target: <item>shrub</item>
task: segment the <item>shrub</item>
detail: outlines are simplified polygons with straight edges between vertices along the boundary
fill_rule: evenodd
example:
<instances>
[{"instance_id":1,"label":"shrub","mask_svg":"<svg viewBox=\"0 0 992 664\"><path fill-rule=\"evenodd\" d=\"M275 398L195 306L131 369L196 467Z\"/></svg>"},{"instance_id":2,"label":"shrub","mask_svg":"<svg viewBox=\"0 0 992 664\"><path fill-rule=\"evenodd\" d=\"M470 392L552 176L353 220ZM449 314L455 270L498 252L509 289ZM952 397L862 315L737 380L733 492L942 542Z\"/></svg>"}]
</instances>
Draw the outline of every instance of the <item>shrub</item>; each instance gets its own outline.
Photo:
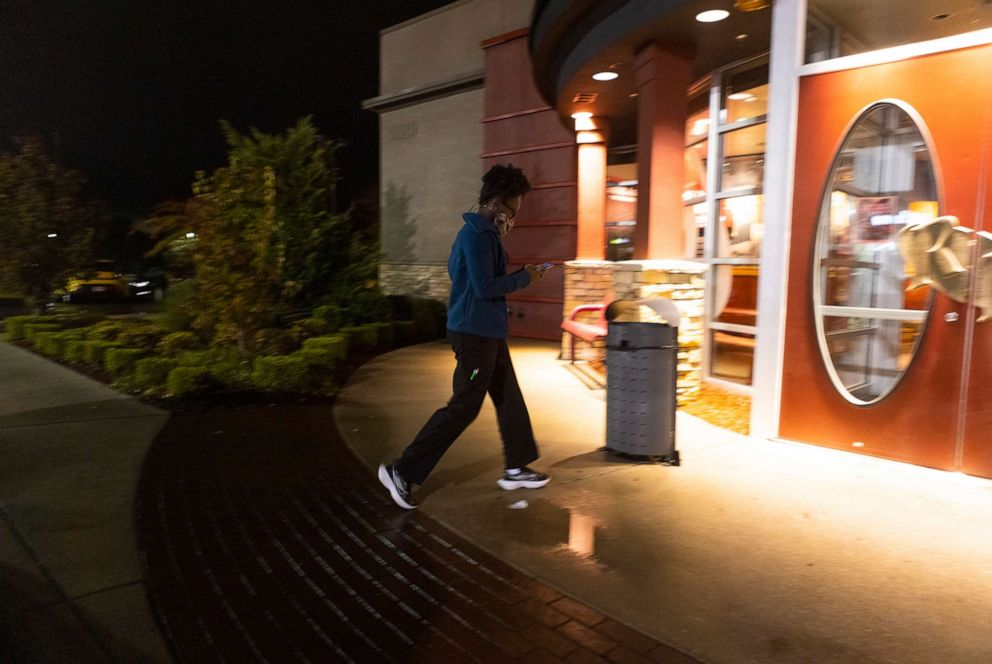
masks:
<instances>
[{"instance_id":1,"label":"shrub","mask_svg":"<svg viewBox=\"0 0 992 664\"><path fill-rule=\"evenodd\" d=\"M308 364L304 357L296 354L288 356L260 356L255 359L254 369L251 376L253 383L258 387L271 390L294 392L302 392L307 390L309 383Z\"/></svg>"},{"instance_id":2,"label":"shrub","mask_svg":"<svg viewBox=\"0 0 992 664\"><path fill-rule=\"evenodd\" d=\"M204 367L186 367L180 366L169 371L165 389L170 396L181 397L191 395L208 389L213 385L210 371Z\"/></svg>"},{"instance_id":3,"label":"shrub","mask_svg":"<svg viewBox=\"0 0 992 664\"><path fill-rule=\"evenodd\" d=\"M177 355L182 351L195 349L200 345L199 338L193 332L185 331L167 333L157 344L155 349L157 353L164 355L171 356Z\"/></svg>"},{"instance_id":4,"label":"shrub","mask_svg":"<svg viewBox=\"0 0 992 664\"><path fill-rule=\"evenodd\" d=\"M49 332L56 332L61 330L61 326L53 323L29 323L23 326L23 339L34 345L37 334Z\"/></svg>"},{"instance_id":5,"label":"shrub","mask_svg":"<svg viewBox=\"0 0 992 664\"><path fill-rule=\"evenodd\" d=\"M4 328L8 340L13 341L24 339L25 330L26 324L43 323L48 320L48 317L27 315L11 316L3 320Z\"/></svg>"},{"instance_id":6,"label":"shrub","mask_svg":"<svg viewBox=\"0 0 992 664\"><path fill-rule=\"evenodd\" d=\"M125 323L119 320L103 320L89 327L87 333L87 338L94 340L110 341L114 341L117 337L125 328Z\"/></svg>"},{"instance_id":7,"label":"shrub","mask_svg":"<svg viewBox=\"0 0 992 664\"><path fill-rule=\"evenodd\" d=\"M292 332L277 328L264 328L255 333L254 340L254 348L255 352L261 355L280 355L289 353L297 347L297 340Z\"/></svg>"},{"instance_id":8,"label":"shrub","mask_svg":"<svg viewBox=\"0 0 992 664\"><path fill-rule=\"evenodd\" d=\"M146 348L107 348L104 354L104 366L106 370L112 374L117 375L125 374L130 372L137 361L148 354L150 350Z\"/></svg>"},{"instance_id":9,"label":"shrub","mask_svg":"<svg viewBox=\"0 0 992 664\"><path fill-rule=\"evenodd\" d=\"M353 293L348 299L345 316L352 325L359 325L374 322L384 322L389 320L391 308L389 300L377 290L364 290Z\"/></svg>"},{"instance_id":10,"label":"shrub","mask_svg":"<svg viewBox=\"0 0 992 664\"><path fill-rule=\"evenodd\" d=\"M229 387L243 388L251 385L252 364L248 356L238 353L232 353L225 355L216 356L205 366L216 383Z\"/></svg>"},{"instance_id":11,"label":"shrub","mask_svg":"<svg viewBox=\"0 0 992 664\"><path fill-rule=\"evenodd\" d=\"M69 338L64 345L62 355L63 359L70 362L84 362L84 345L87 339L81 338Z\"/></svg>"},{"instance_id":12,"label":"shrub","mask_svg":"<svg viewBox=\"0 0 992 664\"><path fill-rule=\"evenodd\" d=\"M360 354L370 353L374 351L378 342L378 329L367 325L362 326L351 326L343 328L338 332L348 339L348 353L351 354L355 353Z\"/></svg>"},{"instance_id":13,"label":"shrub","mask_svg":"<svg viewBox=\"0 0 992 664\"><path fill-rule=\"evenodd\" d=\"M134 382L139 387L145 389L160 387L164 386L172 369L176 368L176 359L167 357L154 356L138 359L134 364Z\"/></svg>"},{"instance_id":14,"label":"shrub","mask_svg":"<svg viewBox=\"0 0 992 664\"><path fill-rule=\"evenodd\" d=\"M387 350L392 348L394 344L394 337L392 324L388 322L381 322L377 323L371 323L367 326L375 329L377 338L376 344L376 348L380 350Z\"/></svg>"},{"instance_id":15,"label":"shrub","mask_svg":"<svg viewBox=\"0 0 992 664\"><path fill-rule=\"evenodd\" d=\"M343 317L341 308L335 304L328 304L315 307L312 314L313 318L321 319L327 323L329 327L329 331L337 331L341 326Z\"/></svg>"},{"instance_id":16,"label":"shrub","mask_svg":"<svg viewBox=\"0 0 992 664\"><path fill-rule=\"evenodd\" d=\"M61 332L55 331L47 331L43 332L36 332L34 335L34 346L35 350L45 355L56 356L61 354L62 340L60 337Z\"/></svg>"},{"instance_id":17,"label":"shrub","mask_svg":"<svg viewBox=\"0 0 992 664\"><path fill-rule=\"evenodd\" d=\"M126 346L137 348L153 349L165 333L164 329L145 323L140 324L128 325L123 327L118 334L116 340Z\"/></svg>"},{"instance_id":18,"label":"shrub","mask_svg":"<svg viewBox=\"0 0 992 664\"><path fill-rule=\"evenodd\" d=\"M299 320L293 323L289 331L297 344L301 344L304 340L325 335L333 331L332 327L322 318L313 317Z\"/></svg>"},{"instance_id":19,"label":"shrub","mask_svg":"<svg viewBox=\"0 0 992 664\"><path fill-rule=\"evenodd\" d=\"M311 365L324 368L332 368L347 355L347 339L339 335L310 338L303 342L303 348L297 353Z\"/></svg>"},{"instance_id":20,"label":"shrub","mask_svg":"<svg viewBox=\"0 0 992 664\"><path fill-rule=\"evenodd\" d=\"M161 324L166 330L176 332L190 329L192 322L192 310L196 287L195 280L189 279L171 283L162 302L163 311L159 318Z\"/></svg>"},{"instance_id":21,"label":"shrub","mask_svg":"<svg viewBox=\"0 0 992 664\"><path fill-rule=\"evenodd\" d=\"M119 343L97 339L88 339L83 343L82 358L85 363L96 366L102 366L105 353L108 349L121 347Z\"/></svg>"},{"instance_id":22,"label":"shrub","mask_svg":"<svg viewBox=\"0 0 992 664\"><path fill-rule=\"evenodd\" d=\"M435 340L444 336L447 320L447 313L446 306L438 301L426 298L411 298L410 302L411 306L413 319L417 333L417 339L423 341Z\"/></svg>"},{"instance_id":23,"label":"shrub","mask_svg":"<svg viewBox=\"0 0 992 664\"><path fill-rule=\"evenodd\" d=\"M415 322L408 320L392 322L394 342L396 348L412 344L416 342L416 331Z\"/></svg>"},{"instance_id":24,"label":"shrub","mask_svg":"<svg viewBox=\"0 0 992 664\"><path fill-rule=\"evenodd\" d=\"M202 368L208 371L218 384L233 387L243 387L251 384L251 364L249 358L235 347L231 346L219 346L201 350L184 351L180 352L177 358L177 365L181 367Z\"/></svg>"}]
</instances>

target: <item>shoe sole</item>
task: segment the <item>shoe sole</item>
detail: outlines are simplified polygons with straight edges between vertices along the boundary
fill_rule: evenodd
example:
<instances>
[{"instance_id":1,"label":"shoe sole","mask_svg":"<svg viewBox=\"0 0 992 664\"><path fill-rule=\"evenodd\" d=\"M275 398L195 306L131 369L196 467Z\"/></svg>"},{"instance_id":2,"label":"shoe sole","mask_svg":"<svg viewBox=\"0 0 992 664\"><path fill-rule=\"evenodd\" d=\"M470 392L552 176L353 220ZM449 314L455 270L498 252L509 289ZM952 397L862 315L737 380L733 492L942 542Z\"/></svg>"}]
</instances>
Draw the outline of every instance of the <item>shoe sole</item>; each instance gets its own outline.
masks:
<instances>
[{"instance_id":1,"label":"shoe sole","mask_svg":"<svg viewBox=\"0 0 992 664\"><path fill-rule=\"evenodd\" d=\"M538 481L521 481L507 480L502 478L497 481L498 486L503 489L508 491L520 488L536 489L544 487L550 482L550 478Z\"/></svg>"},{"instance_id":2,"label":"shoe sole","mask_svg":"<svg viewBox=\"0 0 992 664\"><path fill-rule=\"evenodd\" d=\"M399 506L405 509L416 509L416 505L412 505L403 500L396 488L385 465L380 464L378 470L378 478L383 486L387 489L395 503Z\"/></svg>"}]
</instances>

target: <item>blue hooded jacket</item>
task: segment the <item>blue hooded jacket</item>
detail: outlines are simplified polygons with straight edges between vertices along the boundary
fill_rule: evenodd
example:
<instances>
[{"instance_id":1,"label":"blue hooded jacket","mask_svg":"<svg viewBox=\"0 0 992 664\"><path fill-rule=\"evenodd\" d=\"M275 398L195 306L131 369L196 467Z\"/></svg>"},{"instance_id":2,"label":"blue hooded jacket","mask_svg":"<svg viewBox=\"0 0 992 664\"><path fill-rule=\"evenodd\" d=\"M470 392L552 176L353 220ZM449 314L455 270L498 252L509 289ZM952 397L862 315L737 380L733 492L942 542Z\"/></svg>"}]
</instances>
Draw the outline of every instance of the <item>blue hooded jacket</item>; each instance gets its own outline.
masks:
<instances>
[{"instance_id":1,"label":"blue hooded jacket","mask_svg":"<svg viewBox=\"0 0 992 664\"><path fill-rule=\"evenodd\" d=\"M496 226L488 219L476 213L463 213L465 223L455 238L448 262L448 271L451 281L447 327L453 331L504 340L508 333L508 315L505 295L530 285L530 275L523 269L507 275L507 255L501 243Z\"/></svg>"}]
</instances>

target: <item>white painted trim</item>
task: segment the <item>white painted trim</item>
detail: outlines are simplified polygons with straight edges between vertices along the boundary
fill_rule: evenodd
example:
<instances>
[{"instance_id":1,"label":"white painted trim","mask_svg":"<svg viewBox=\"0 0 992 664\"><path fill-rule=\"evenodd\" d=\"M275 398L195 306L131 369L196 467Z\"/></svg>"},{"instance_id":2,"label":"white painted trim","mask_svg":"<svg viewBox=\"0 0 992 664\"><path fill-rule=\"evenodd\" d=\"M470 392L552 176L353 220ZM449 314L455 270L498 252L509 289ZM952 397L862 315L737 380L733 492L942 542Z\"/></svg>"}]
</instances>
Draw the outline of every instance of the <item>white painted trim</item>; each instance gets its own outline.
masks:
<instances>
[{"instance_id":1,"label":"white painted trim","mask_svg":"<svg viewBox=\"0 0 992 664\"><path fill-rule=\"evenodd\" d=\"M978 46L992 43L992 28L989 28L931 40L896 46L832 59L800 66L797 73L800 77L847 70L895 62L917 57Z\"/></svg>"},{"instance_id":2,"label":"white painted trim","mask_svg":"<svg viewBox=\"0 0 992 664\"><path fill-rule=\"evenodd\" d=\"M769 102L764 175L765 225L759 281L756 345L755 349L752 381L753 391L750 425L751 435L758 438L771 438L778 435L780 414L790 256L794 173L798 117L799 69L805 56L807 0L776 0L772 9L771 52L769 67Z\"/></svg>"},{"instance_id":3,"label":"white painted trim","mask_svg":"<svg viewBox=\"0 0 992 664\"><path fill-rule=\"evenodd\" d=\"M863 318L882 320L914 322L922 323L928 318L930 311L925 310L844 306L834 305L818 305L816 308L818 316Z\"/></svg>"}]
</instances>

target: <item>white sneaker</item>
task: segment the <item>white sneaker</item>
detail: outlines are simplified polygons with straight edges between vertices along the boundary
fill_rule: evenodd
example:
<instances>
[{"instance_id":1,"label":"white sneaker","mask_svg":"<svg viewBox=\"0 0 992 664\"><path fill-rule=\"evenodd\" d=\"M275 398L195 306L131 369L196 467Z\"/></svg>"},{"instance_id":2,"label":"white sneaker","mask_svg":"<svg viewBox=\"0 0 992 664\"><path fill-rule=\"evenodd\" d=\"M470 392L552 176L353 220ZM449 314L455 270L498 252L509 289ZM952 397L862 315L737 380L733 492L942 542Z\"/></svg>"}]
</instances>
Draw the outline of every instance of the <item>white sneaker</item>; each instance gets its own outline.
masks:
<instances>
[{"instance_id":1,"label":"white sneaker","mask_svg":"<svg viewBox=\"0 0 992 664\"><path fill-rule=\"evenodd\" d=\"M549 476L535 471L527 467L523 467L517 474L511 475L507 472L496 482L503 490L514 490L518 488L524 488L535 489L543 487L548 484L550 480Z\"/></svg>"}]
</instances>

